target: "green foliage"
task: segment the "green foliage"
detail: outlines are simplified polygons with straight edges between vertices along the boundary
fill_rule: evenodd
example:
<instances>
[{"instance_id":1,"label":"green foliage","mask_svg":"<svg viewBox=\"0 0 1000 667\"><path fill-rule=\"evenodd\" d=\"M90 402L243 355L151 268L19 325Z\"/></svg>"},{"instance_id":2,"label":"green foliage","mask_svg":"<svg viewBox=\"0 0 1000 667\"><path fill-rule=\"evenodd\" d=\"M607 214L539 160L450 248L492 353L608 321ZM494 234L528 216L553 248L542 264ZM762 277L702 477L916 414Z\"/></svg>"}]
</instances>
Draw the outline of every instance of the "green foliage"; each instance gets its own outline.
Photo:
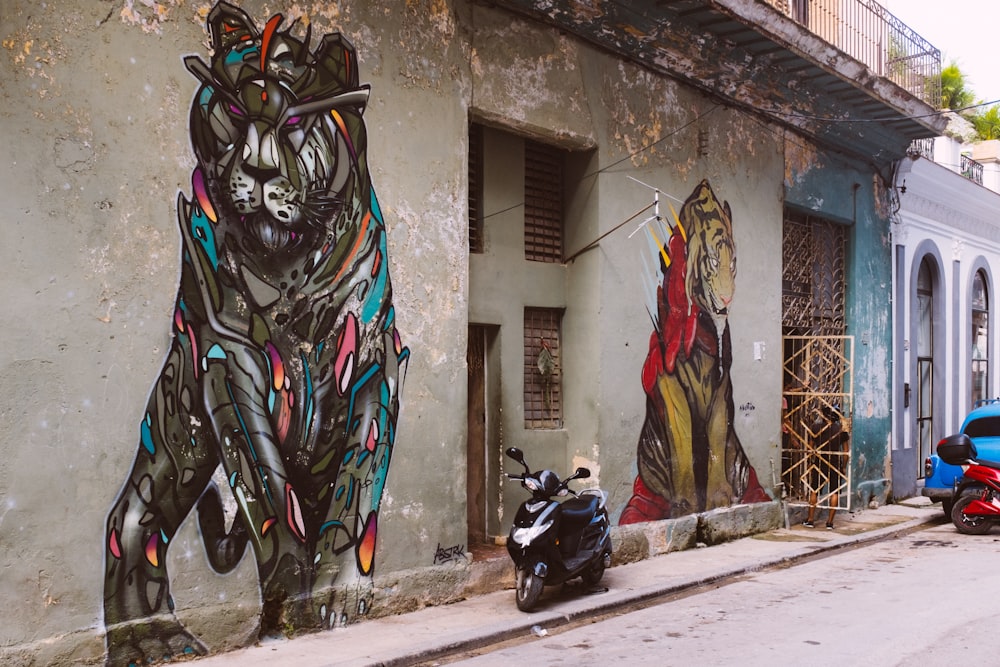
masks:
<instances>
[{"instance_id":1,"label":"green foliage","mask_svg":"<svg viewBox=\"0 0 1000 667\"><path fill-rule=\"evenodd\" d=\"M958 111L975 103L975 93L969 88L965 75L954 60L941 70L941 82L942 108Z\"/></svg>"},{"instance_id":2,"label":"green foliage","mask_svg":"<svg viewBox=\"0 0 1000 667\"><path fill-rule=\"evenodd\" d=\"M1000 139L1000 106L993 105L972 115L971 119L979 139L986 140Z\"/></svg>"},{"instance_id":3,"label":"green foliage","mask_svg":"<svg viewBox=\"0 0 1000 667\"><path fill-rule=\"evenodd\" d=\"M958 111L973 124L978 140L987 140L1000 139L1000 105L994 105L987 108L979 107L969 109L977 103L975 94L969 86L965 76L955 61L951 61L941 72L941 84L942 108Z\"/></svg>"}]
</instances>

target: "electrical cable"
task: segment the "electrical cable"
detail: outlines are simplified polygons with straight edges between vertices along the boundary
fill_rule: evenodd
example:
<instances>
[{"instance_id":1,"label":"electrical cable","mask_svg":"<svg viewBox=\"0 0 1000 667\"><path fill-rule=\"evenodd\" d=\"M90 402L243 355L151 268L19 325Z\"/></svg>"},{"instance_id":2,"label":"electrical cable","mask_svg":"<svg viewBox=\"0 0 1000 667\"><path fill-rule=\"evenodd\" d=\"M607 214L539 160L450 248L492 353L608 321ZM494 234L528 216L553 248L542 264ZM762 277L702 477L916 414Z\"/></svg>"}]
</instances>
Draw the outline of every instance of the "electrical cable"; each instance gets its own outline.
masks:
<instances>
[{"instance_id":1,"label":"electrical cable","mask_svg":"<svg viewBox=\"0 0 1000 667\"><path fill-rule=\"evenodd\" d=\"M883 123L888 124L941 116L950 113L959 113L980 107L996 105L1000 103L1000 99L991 101L974 104L954 110L950 109L943 109L932 113L916 115L909 115L891 119L864 119L834 118L789 112L773 109L752 108L759 112L792 118L833 123Z\"/></svg>"},{"instance_id":2,"label":"electrical cable","mask_svg":"<svg viewBox=\"0 0 1000 667\"><path fill-rule=\"evenodd\" d=\"M630 222L650 209L654 207L654 202L646 206L628 218L606 232L562 261L566 263L570 262L583 253L597 246L601 240L616 231Z\"/></svg>"}]
</instances>

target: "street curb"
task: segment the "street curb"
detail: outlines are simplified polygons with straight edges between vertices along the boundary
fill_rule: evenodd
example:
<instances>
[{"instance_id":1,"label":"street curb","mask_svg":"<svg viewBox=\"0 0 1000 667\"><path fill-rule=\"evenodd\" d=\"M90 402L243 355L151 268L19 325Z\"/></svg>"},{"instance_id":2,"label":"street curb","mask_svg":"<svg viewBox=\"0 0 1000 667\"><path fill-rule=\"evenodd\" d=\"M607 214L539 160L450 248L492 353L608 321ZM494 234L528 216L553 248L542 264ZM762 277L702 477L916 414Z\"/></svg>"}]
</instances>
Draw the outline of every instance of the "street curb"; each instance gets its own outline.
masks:
<instances>
[{"instance_id":1,"label":"street curb","mask_svg":"<svg viewBox=\"0 0 1000 667\"><path fill-rule=\"evenodd\" d=\"M487 646L527 635L537 626L542 629L557 628L568 624L611 613L633 605L640 605L659 598L674 595L736 577L793 564L802 561L834 554L839 551L903 535L936 521L933 516L928 515L881 528L848 536L825 543L804 545L801 552L736 567L730 567L711 574L679 583L664 585L655 585L621 593L617 599L610 599L605 602L598 601L578 610L561 612L551 611L536 612L526 617L524 622L512 624L508 622L501 628L483 628L471 632L468 638L456 639L437 647L424 649L415 653L372 663L372 667L404 667ZM668 557L668 553L655 558Z\"/></svg>"}]
</instances>

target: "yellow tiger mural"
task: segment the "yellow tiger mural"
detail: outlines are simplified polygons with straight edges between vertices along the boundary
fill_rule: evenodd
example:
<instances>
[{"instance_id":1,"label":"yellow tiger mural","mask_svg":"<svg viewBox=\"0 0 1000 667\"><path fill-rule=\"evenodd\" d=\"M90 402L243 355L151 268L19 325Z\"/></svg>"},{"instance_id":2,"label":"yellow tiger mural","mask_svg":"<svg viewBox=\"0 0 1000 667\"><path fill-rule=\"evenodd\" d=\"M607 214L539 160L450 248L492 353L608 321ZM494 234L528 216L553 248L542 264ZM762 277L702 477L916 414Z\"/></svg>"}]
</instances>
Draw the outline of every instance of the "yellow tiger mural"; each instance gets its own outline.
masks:
<instances>
[{"instance_id":1,"label":"yellow tiger mural","mask_svg":"<svg viewBox=\"0 0 1000 667\"><path fill-rule=\"evenodd\" d=\"M769 501L733 427L734 407L730 374L732 355L728 315L735 290L736 255L730 206L719 201L707 180L701 181L684 203L664 247L653 233L661 276L656 289L654 327L641 376L647 405L637 453L638 473L633 486L633 495L620 517L620 525L669 518L743 502Z\"/></svg>"}]
</instances>

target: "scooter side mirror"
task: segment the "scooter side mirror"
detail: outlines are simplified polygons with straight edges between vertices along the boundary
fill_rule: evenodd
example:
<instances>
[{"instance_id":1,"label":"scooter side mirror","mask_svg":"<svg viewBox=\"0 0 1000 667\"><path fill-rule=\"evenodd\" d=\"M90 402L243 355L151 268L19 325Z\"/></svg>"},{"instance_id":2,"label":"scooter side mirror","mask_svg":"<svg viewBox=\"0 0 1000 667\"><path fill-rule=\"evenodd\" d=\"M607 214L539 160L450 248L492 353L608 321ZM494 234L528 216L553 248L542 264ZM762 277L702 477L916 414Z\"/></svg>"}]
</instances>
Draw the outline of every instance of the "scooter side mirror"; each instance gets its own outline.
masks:
<instances>
[{"instance_id":1,"label":"scooter side mirror","mask_svg":"<svg viewBox=\"0 0 1000 667\"><path fill-rule=\"evenodd\" d=\"M525 465L525 461L524 459L523 452L519 449L515 447L509 447L505 452L508 457L514 460L522 465Z\"/></svg>"},{"instance_id":2,"label":"scooter side mirror","mask_svg":"<svg viewBox=\"0 0 1000 667\"><path fill-rule=\"evenodd\" d=\"M575 472L573 476L576 479L585 479L590 477L591 473L589 469L584 467L578 467Z\"/></svg>"}]
</instances>

